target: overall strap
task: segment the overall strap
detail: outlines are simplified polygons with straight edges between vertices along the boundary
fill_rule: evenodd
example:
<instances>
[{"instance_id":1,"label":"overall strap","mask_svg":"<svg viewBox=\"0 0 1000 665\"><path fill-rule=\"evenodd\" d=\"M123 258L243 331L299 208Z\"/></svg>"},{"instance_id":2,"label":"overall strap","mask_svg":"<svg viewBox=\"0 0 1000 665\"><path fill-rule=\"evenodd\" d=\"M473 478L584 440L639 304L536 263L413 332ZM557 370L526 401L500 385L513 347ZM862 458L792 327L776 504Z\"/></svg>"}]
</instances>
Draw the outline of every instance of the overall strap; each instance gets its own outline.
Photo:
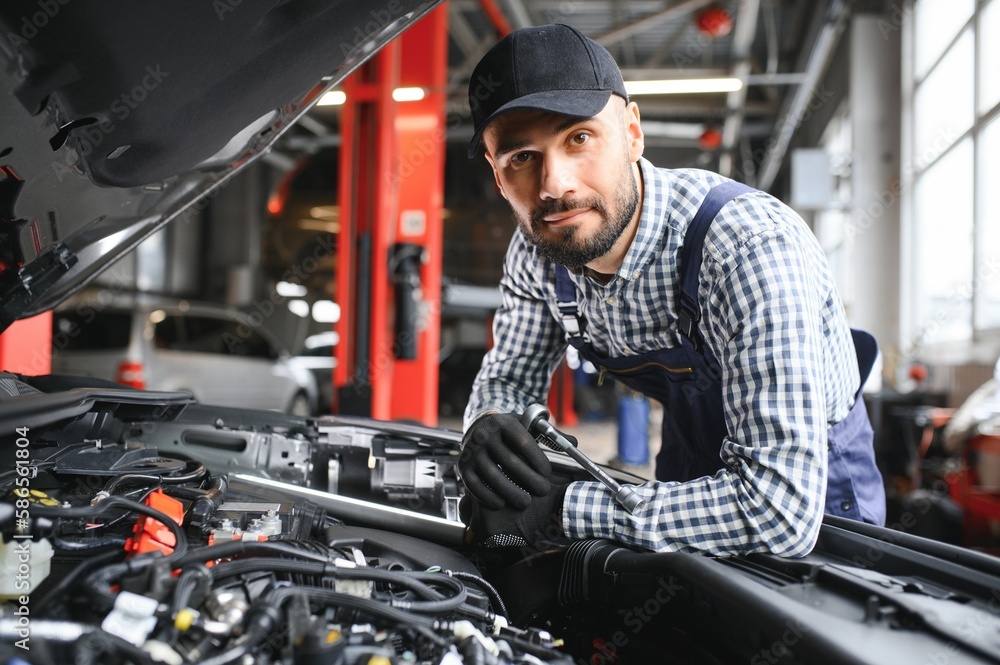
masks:
<instances>
[{"instance_id":1,"label":"overall strap","mask_svg":"<svg viewBox=\"0 0 1000 665\"><path fill-rule=\"evenodd\" d=\"M720 210L731 200L745 193L757 191L747 185L733 181L728 181L715 186L709 191L686 231L681 254L681 262L680 299L678 317L678 323L682 334L692 342L697 350L699 343L697 331L697 324L700 318L700 309L698 303L699 276L702 259L702 251L706 235L712 222Z\"/></svg>"},{"instance_id":2,"label":"overall strap","mask_svg":"<svg viewBox=\"0 0 1000 665\"><path fill-rule=\"evenodd\" d=\"M555 268L556 274L556 293L557 305L563 327L570 338L584 338L585 322L579 312L576 297L576 288L569 275L568 271L564 266L556 264Z\"/></svg>"}]
</instances>

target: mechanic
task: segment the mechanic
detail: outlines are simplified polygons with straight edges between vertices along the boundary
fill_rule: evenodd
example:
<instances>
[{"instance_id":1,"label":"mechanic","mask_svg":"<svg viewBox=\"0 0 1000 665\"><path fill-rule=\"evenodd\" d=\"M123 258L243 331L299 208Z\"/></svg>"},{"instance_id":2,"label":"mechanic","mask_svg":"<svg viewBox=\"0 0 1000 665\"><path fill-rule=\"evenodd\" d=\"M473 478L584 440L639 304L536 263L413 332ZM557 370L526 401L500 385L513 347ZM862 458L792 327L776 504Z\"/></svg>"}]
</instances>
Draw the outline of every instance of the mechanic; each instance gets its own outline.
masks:
<instances>
[{"instance_id":1,"label":"mechanic","mask_svg":"<svg viewBox=\"0 0 1000 665\"><path fill-rule=\"evenodd\" d=\"M760 552L802 557L815 546L823 511L881 525L885 518L884 489L873 455L872 431L860 392L862 374L843 306L822 250L808 227L793 211L774 198L706 170L657 168L642 157L644 142L637 105L629 101L618 65L604 48L569 26L550 25L516 30L496 44L476 66L469 93L475 129L468 156L475 159L481 146L519 226L507 251L501 283L502 303L494 320L494 346L484 359L468 403L459 469L470 495L462 505L463 520L486 546L523 545L553 536L608 538L650 550L730 554ZM517 415L529 404L542 401L568 343L606 374L664 404L662 443L656 462L656 481L635 487L646 503L636 516L616 505L608 488L597 482L562 483ZM874 339L860 332L872 345L862 373L867 376L875 354Z\"/></svg>"}]
</instances>

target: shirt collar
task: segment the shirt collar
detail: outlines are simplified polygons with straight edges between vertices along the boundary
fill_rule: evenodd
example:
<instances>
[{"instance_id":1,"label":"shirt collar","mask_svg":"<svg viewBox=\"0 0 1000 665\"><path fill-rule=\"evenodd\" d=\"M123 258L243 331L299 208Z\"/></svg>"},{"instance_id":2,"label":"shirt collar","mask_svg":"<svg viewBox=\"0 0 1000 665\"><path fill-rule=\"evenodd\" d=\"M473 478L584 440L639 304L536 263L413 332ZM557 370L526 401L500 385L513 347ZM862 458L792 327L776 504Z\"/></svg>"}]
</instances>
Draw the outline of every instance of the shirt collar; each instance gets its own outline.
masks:
<instances>
[{"instance_id":1,"label":"shirt collar","mask_svg":"<svg viewBox=\"0 0 1000 665\"><path fill-rule=\"evenodd\" d=\"M637 278L661 246L666 227L667 209L669 190L663 172L655 167L645 158L640 158L639 163L643 186L642 208L636 234L616 274L621 278L630 281Z\"/></svg>"}]
</instances>

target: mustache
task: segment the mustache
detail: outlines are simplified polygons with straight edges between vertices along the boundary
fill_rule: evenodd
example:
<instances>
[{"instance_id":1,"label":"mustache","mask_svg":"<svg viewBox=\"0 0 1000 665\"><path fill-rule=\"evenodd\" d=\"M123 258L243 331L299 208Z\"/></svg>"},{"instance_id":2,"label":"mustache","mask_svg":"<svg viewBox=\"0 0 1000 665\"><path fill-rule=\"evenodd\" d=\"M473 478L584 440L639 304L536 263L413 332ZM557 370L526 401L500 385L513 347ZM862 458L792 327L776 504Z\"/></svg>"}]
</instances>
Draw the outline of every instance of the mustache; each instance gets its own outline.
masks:
<instances>
[{"instance_id":1,"label":"mustache","mask_svg":"<svg viewBox=\"0 0 1000 665\"><path fill-rule=\"evenodd\" d=\"M575 199L564 199L552 199L545 201L532 212L531 219L533 226L541 225L544 221L544 217L553 214L567 212L573 210L587 208L592 208L603 214L606 212L603 201L597 198Z\"/></svg>"}]
</instances>

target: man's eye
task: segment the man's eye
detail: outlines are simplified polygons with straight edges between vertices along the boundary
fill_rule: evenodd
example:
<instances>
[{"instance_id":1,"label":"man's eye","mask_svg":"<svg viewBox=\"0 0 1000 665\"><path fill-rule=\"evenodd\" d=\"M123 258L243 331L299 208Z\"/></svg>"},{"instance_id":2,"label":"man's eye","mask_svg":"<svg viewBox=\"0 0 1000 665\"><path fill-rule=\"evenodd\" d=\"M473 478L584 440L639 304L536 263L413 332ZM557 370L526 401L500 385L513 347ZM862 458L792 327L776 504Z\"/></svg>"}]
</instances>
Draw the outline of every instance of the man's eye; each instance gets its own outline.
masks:
<instances>
[{"instance_id":1,"label":"man's eye","mask_svg":"<svg viewBox=\"0 0 1000 665\"><path fill-rule=\"evenodd\" d=\"M511 158L511 162L518 165L523 164L530 160L532 154L528 152L520 152L515 154Z\"/></svg>"},{"instance_id":2,"label":"man's eye","mask_svg":"<svg viewBox=\"0 0 1000 665\"><path fill-rule=\"evenodd\" d=\"M573 136L573 142L579 145L585 143L589 138L589 134L581 132Z\"/></svg>"}]
</instances>

